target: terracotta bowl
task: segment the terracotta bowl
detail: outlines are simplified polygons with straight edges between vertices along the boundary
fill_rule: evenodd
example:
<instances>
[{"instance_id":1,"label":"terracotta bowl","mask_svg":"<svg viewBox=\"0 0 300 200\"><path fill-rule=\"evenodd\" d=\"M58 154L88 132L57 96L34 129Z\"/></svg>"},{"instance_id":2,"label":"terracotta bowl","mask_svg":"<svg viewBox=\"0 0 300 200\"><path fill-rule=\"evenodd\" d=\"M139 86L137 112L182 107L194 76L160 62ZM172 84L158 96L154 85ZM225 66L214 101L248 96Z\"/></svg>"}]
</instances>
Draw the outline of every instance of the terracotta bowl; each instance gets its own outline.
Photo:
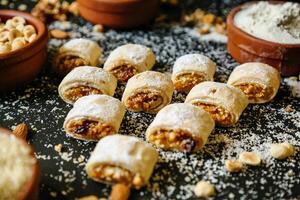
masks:
<instances>
[{"instance_id":1,"label":"terracotta bowl","mask_svg":"<svg viewBox=\"0 0 300 200\"><path fill-rule=\"evenodd\" d=\"M256 2L251 2L235 7L229 14L227 18L228 32L228 51L236 61L240 63L251 62L260 62L268 64L279 70L283 76L287 76L298 75L300 72L300 44L284 44L272 42L257 38L247 33L235 26L234 21L234 17L236 13L240 11L243 7ZM282 1L269 1L275 4L280 4L285 3Z\"/></svg>"},{"instance_id":2,"label":"terracotta bowl","mask_svg":"<svg viewBox=\"0 0 300 200\"><path fill-rule=\"evenodd\" d=\"M40 173L40 169L39 164L34 154L34 150L33 149L25 140L21 139L20 140L22 141L23 145L27 146L31 151L31 153L30 153L32 156L36 161L32 168L33 172L32 177L26 182L21 190L18 195L18 199L16 200L38 200L39 192ZM8 129L4 128L0 128L0 134L12 134L12 131Z\"/></svg>"},{"instance_id":3,"label":"terracotta bowl","mask_svg":"<svg viewBox=\"0 0 300 200\"><path fill-rule=\"evenodd\" d=\"M77 0L78 4L79 11L81 16L87 20L95 24L101 24L113 28L122 28L120 29L137 27L147 23L153 19L157 12L159 7L159 0L87 0Z\"/></svg>"},{"instance_id":4,"label":"terracotta bowl","mask_svg":"<svg viewBox=\"0 0 300 200\"><path fill-rule=\"evenodd\" d=\"M0 92L10 90L23 85L31 81L35 78L42 68L47 56L47 49L46 49L48 38L47 30L45 25L39 20L31 15L27 13L18 11L10 10L0 10L0 18L4 21L11 18L15 16L20 16L26 19L27 24L31 24L36 28L37 32L37 38L32 42L20 49L10 52L4 54L0 54Z\"/></svg>"}]
</instances>

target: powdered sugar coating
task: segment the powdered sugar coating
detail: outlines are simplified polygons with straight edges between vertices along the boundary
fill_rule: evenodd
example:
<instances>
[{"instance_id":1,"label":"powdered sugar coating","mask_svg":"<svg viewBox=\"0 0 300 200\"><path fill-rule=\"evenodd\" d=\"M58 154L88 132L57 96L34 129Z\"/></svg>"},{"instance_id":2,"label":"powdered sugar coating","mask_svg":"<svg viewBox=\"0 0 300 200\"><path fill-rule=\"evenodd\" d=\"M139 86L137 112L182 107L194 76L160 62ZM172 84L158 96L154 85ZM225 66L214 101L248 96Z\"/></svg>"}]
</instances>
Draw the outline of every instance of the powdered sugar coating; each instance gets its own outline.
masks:
<instances>
[{"instance_id":1,"label":"powdered sugar coating","mask_svg":"<svg viewBox=\"0 0 300 200\"><path fill-rule=\"evenodd\" d=\"M202 145L204 146L206 142L208 137L214 128L215 123L209 114L202 109L192 105L181 103L174 103L176 104L171 104L163 108L155 117L153 121L148 128L146 132L146 138L148 139L151 134L161 129L172 130L180 130L185 131L193 136L196 136L202 139Z\"/></svg>"},{"instance_id":2,"label":"powdered sugar coating","mask_svg":"<svg viewBox=\"0 0 300 200\"><path fill-rule=\"evenodd\" d=\"M108 136L99 141L91 155L87 163L86 168L88 174L92 172L93 167L99 164L105 164L117 166L129 170L133 175L140 174L144 181L147 183L153 171L155 165L158 159L158 154L156 150L149 144L135 137L122 135L116 135Z\"/></svg>"},{"instance_id":3,"label":"powdered sugar coating","mask_svg":"<svg viewBox=\"0 0 300 200\"><path fill-rule=\"evenodd\" d=\"M73 107L68 114L65 120L64 125L65 131L67 125L71 120L78 119L86 119L99 121L103 123L107 124L113 127L116 133L118 131L121 123L125 113L125 108L123 104L119 100L107 95L89 95L79 99L75 102Z\"/></svg>"},{"instance_id":4,"label":"powdered sugar coating","mask_svg":"<svg viewBox=\"0 0 300 200\"><path fill-rule=\"evenodd\" d=\"M174 80L179 74L188 72L192 72L196 73L199 72L205 75L207 77L205 77L207 81L213 81L213 77L216 70L216 65L211 59L206 56L199 54L188 54L178 58L174 64L173 69L172 79L174 82Z\"/></svg>"},{"instance_id":5,"label":"powdered sugar coating","mask_svg":"<svg viewBox=\"0 0 300 200\"><path fill-rule=\"evenodd\" d=\"M126 44L116 48L116 49L111 52L104 65L104 69L107 70L111 70L118 66L124 65L125 64L129 64L133 66L137 69L138 72L142 72L151 69L155 63L155 56L152 50L149 48L143 45L137 44Z\"/></svg>"},{"instance_id":6,"label":"powdered sugar coating","mask_svg":"<svg viewBox=\"0 0 300 200\"><path fill-rule=\"evenodd\" d=\"M75 88L79 86L85 86L92 87L98 89L104 94L111 96L113 96L116 88L117 86L117 80L113 75L106 71L100 68L88 66L82 66L74 69L68 74L65 77L60 84L58 90L60 95L62 99L68 103L74 103L65 97L64 92L71 88Z\"/></svg>"}]
</instances>

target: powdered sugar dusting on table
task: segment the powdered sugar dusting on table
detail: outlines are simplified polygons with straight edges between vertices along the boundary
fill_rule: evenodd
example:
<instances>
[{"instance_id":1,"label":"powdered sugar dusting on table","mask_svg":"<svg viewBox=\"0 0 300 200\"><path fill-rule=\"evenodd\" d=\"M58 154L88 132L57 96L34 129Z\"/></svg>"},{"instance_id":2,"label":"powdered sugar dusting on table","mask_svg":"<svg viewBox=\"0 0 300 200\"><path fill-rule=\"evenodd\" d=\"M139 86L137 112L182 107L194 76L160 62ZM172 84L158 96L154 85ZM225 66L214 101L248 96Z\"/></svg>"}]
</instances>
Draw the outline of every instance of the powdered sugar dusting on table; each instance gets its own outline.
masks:
<instances>
[{"instance_id":1,"label":"powdered sugar dusting on table","mask_svg":"<svg viewBox=\"0 0 300 200\"><path fill-rule=\"evenodd\" d=\"M217 194L217 199L280 199L292 197L299 193L298 189L300 184L299 171L300 154L283 161L276 161L269 156L268 148L271 143L288 141L296 146L299 152L300 130L299 120L300 112L299 98L292 95L289 84L283 82L278 95L268 104L248 106L236 127L228 128L216 128L213 134L209 137L208 142L201 152L194 154L175 153L159 150L160 158L149 184L146 188L139 191L132 191L131 199L184 199L195 198L192 191L193 185L198 181L202 179L208 180L216 186ZM76 140L66 136L62 129L64 119L71 107L60 99L57 92L57 88L61 80L54 74L50 72L50 62L55 52L66 40L50 39L49 44L49 62L44 72L23 91L21 90L1 96L0 107L1 125L11 126L21 122L27 123L31 129L29 136L30 143L32 143L42 167L41 192L43 196L51 197L55 199L70 198L93 194L103 197L107 197L110 190L109 186L91 181L86 176L84 165L96 143L89 143ZM225 44L201 41L196 37L190 37L190 31L185 29L159 28L153 28L149 30L121 31L109 30L103 34L91 32L93 25L80 21L81 25L70 23L52 23L49 28L58 28L69 31L74 38L82 37L94 40L104 49L104 58L106 58L111 50L125 43L138 43L143 44L153 49L157 56L157 63L153 69L162 72L170 72L176 58L187 53L201 53L211 58L217 65L216 81L225 82L233 68L238 65L232 59L227 52ZM237 158L239 153L245 150L254 151L262 156L264 163L261 167L249 167L241 174L230 174L224 170L224 160L231 158ZM144 139L144 133L155 116L150 114L126 112L119 134L133 135ZM185 94L175 92L173 96L173 102L184 102ZM119 85L115 97L120 99L124 90L124 85ZM58 154L53 147L59 143L63 144L63 152ZM296 110L293 112L285 112L284 108L289 104Z\"/></svg>"}]
</instances>

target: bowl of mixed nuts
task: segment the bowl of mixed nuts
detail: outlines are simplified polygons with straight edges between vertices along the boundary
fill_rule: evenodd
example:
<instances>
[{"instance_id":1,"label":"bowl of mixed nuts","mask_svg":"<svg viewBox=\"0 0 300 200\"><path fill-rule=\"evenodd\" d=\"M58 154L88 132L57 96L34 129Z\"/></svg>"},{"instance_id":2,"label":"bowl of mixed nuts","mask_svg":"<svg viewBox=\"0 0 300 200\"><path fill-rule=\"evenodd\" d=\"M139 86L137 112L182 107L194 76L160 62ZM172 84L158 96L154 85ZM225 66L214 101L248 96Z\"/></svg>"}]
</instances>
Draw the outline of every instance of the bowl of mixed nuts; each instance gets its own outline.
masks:
<instances>
[{"instance_id":1,"label":"bowl of mixed nuts","mask_svg":"<svg viewBox=\"0 0 300 200\"><path fill-rule=\"evenodd\" d=\"M40 20L27 13L11 10L0 10L0 92L12 89L22 85L34 79L40 71L47 56L47 52L46 48L48 39L48 33L45 25Z\"/></svg>"}]
</instances>

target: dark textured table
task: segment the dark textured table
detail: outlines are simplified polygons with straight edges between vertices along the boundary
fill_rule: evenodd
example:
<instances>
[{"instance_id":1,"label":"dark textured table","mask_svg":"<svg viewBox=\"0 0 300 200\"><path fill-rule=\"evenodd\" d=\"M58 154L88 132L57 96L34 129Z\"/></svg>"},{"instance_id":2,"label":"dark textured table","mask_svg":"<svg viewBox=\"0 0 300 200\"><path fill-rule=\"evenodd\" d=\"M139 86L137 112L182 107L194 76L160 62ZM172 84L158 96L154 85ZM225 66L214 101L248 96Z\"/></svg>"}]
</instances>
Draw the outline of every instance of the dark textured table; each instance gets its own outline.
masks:
<instances>
[{"instance_id":1,"label":"dark textured table","mask_svg":"<svg viewBox=\"0 0 300 200\"><path fill-rule=\"evenodd\" d=\"M300 153L286 160L278 161L270 157L268 150L271 143L288 141L296 146L299 153L300 144L300 122L299 81L286 78L282 81L282 85L277 96L272 102L261 105L251 105L246 109L237 125L231 128L216 128L204 149L196 154L188 154L160 151L160 158L149 184L145 189L132 192L131 199L196 199L192 191L193 187L200 179L208 180L216 186L217 192L216 199L300 199ZM51 60L57 48L63 44L65 40L50 39L49 44L49 58L42 73L30 84L24 88L0 96L0 125L13 128L17 123L26 122L30 127L29 141L34 147L42 169L42 174L40 194L41 199L73 199L77 197L94 194L100 197L108 197L110 190L109 186L94 182L87 178L84 169L85 163L94 147L95 143L82 142L66 136L62 128L63 121L71 106L63 102L58 95L57 88L61 79L50 71ZM176 26L150 26L143 29L130 31L122 31L108 30L103 34L92 32L92 25L77 17L72 17L70 22L66 23L53 22L48 28L58 28L71 32L72 38L82 37L91 39L99 43L104 50L104 61L111 50L122 44L130 42L143 44L152 47L157 56L157 63L153 70L165 72L171 72L172 65L177 57L189 53L202 53L213 59L217 64L216 81L225 82L233 68L238 65L227 52L225 43L203 40L191 28ZM261 155L263 162L262 166L246 168L244 172L236 174L230 174L224 170L224 160L231 158L237 158L238 154L244 150L254 151ZM144 138L144 133L154 116L149 114L127 112L120 129L120 133ZM191 10L197 7L225 16L231 8L242 1L183 1L185 10ZM21 1L9 1L9 5L0 5L1 8L18 8ZM183 102L186 95L175 93L172 102ZM125 85L119 85L115 97L120 98ZM62 143L63 148L61 153L56 152L54 146ZM285 107L290 105L294 108L295 112L285 112ZM34 3L28 0L26 4L28 11ZM170 9L171 14L178 11Z\"/></svg>"}]
</instances>

